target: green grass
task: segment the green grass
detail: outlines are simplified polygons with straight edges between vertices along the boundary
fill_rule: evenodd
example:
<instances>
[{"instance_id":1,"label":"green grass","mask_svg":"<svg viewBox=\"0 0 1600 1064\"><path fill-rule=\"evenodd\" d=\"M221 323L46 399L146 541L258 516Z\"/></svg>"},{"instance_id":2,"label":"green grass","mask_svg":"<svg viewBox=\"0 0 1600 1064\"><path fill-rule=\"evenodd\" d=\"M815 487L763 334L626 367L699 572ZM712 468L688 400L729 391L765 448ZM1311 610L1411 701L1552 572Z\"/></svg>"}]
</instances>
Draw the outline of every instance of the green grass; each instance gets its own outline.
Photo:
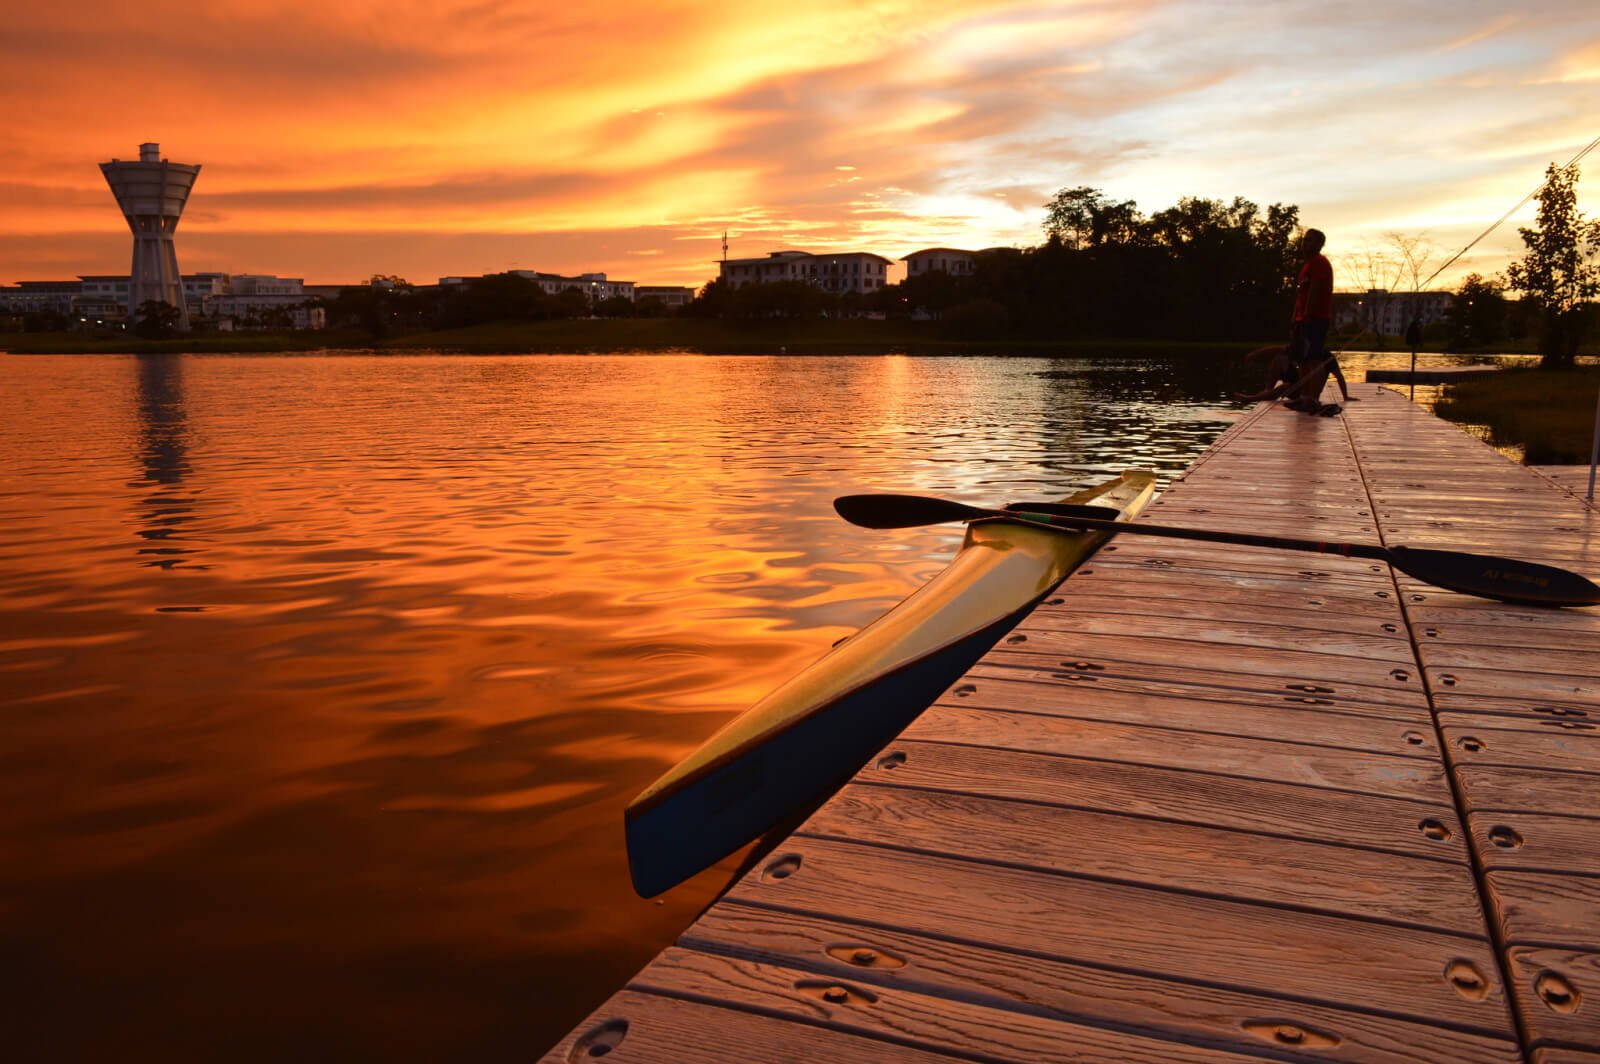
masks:
<instances>
[{"instance_id":1,"label":"green grass","mask_svg":"<svg viewBox=\"0 0 1600 1064\"><path fill-rule=\"evenodd\" d=\"M1509 369L1450 385L1435 406L1436 415L1458 423L1487 426L1490 443L1498 446L1521 446L1528 464L1581 464L1589 461L1595 423L1597 394L1600 390L1600 367L1585 366L1570 370Z\"/></svg>"}]
</instances>

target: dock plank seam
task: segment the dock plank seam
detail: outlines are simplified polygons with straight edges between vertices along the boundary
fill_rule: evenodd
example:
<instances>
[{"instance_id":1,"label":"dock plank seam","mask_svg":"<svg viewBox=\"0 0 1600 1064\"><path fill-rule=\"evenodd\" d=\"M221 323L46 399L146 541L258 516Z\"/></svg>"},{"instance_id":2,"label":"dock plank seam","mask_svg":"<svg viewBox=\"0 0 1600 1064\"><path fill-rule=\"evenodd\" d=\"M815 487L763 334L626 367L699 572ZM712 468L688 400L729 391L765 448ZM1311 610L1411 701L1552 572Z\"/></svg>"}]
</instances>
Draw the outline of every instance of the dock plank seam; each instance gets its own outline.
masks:
<instances>
[{"instance_id":1,"label":"dock plank seam","mask_svg":"<svg viewBox=\"0 0 1600 1064\"><path fill-rule=\"evenodd\" d=\"M1538 1035L1513 962L1513 947L1530 945L1508 927L1499 905L1490 875L1495 871L1488 863L1478 832L1469 830L1467 841L1471 868L1500 971L1517 1036L1525 1054L1530 1054L1550 1041ZM1421 678L1447 771L1447 778L1458 818L1462 823L1473 824L1473 808L1462 777L1476 765L1495 762L1477 760L1462 763L1449 739L1451 730L1441 718L1441 710L1435 696L1435 670L1426 664L1428 656L1418 630L1424 626L1410 612L1416 597L1404 593L1397 573L1394 578L1400 606L1421 667ZM1396 528L1386 524L1387 514L1374 495L1367 468L1358 462L1363 482L1368 487L1380 539L1388 546L1388 537ZM1343 420L1353 448L1360 452L1360 444L1349 418ZM1569 949L1572 943L1551 943ZM1402 517L1405 527L1414 523Z\"/></svg>"},{"instance_id":2,"label":"dock plank seam","mask_svg":"<svg viewBox=\"0 0 1600 1064\"><path fill-rule=\"evenodd\" d=\"M1128 965L1119 965L1082 957L995 943L963 936L918 929L914 934L933 940L980 949L986 952L1013 955L1191 986L1249 995L1270 997L1282 1001L1363 1014L1417 1024L1417 1015L1347 1001L1300 994L1282 990L1266 991L1250 984L1200 978ZM739 908L780 913L803 918L815 915L805 908L739 898L724 898L717 903L718 907ZM1502 1031L1494 1027L1460 1022L1452 1019L1435 1017L1428 1020L1428 1024L1449 1030L1511 1042ZM829 915L831 921L892 933L903 933L907 930L894 924L844 915ZM692 926L683 938L695 943Z\"/></svg>"}]
</instances>

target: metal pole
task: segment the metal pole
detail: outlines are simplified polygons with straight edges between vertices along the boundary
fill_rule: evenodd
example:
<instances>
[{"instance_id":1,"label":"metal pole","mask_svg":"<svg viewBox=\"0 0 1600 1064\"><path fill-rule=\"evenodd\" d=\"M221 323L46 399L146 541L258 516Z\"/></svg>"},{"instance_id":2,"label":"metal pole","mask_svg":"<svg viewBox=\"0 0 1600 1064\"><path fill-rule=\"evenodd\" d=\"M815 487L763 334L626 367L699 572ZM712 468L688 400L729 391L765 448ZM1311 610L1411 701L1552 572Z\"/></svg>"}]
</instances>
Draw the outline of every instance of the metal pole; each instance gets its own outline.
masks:
<instances>
[{"instance_id":1,"label":"metal pole","mask_svg":"<svg viewBox=\"0 0 1600 1064\"><path fill-rule=\"evenodd\" d=\"M1588 486L1587 500L1592 504L1595 498L1596 472L1597 463L1600 463L1600 392L1597 392L1596 420L1591 452L1591 468Z\"/></svg>"}]
</instances>

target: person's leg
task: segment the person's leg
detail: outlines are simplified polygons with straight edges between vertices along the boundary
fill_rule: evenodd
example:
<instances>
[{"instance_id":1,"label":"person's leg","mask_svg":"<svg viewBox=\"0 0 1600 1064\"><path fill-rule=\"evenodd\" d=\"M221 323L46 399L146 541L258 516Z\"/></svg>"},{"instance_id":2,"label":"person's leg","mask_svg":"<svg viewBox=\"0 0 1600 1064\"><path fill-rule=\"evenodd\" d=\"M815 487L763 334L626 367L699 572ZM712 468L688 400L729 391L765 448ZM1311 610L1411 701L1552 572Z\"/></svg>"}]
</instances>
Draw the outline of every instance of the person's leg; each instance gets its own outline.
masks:
<instances>
[{"instance_id":1,"label":"person's leg","mask_svg":"<svg viewBox=\"0 0 1600 1064\"><path fill-rule=\"evenodd\" d=\"M1302 397L1309 411L1319 410L1322 405L1321 397L1331 370L1336 372L1336 364L1330 366L1325 348L1325 339L1329 323L1325 320L1309 320L1301 323L1301 331L1304 338L1304 370L1309 374L1302 392Z\"/></svg>"},{"instance_id":2,"label":"person's leg","mask_svg":"<svg viewBox=\"0 0 1600 1064\"><path fill-rule=\"evenodd\" d=\"M1303 323L1296 323L1292 328L1290 341L1286 349L1285 381L1291 384L1284 396L1285 402L1293 408L1304 399L1300 385L1301 379L1309 367L1306 360L1308 355L1308 337L1303 327Z\"/></svg>"},{"instance_id":3,"label":"person's leg","mask_svg":"<svg viewBox=\"0 0 1600 1064\"><path fill-rule=\"evenodd\" d=\"M1350 397L1345 379L1336 356L1331 356L1331 361L1330 366L1333 377L1336 379L1343 401L1347 403L1350 401Z\"/></svg>"}]
</instances>

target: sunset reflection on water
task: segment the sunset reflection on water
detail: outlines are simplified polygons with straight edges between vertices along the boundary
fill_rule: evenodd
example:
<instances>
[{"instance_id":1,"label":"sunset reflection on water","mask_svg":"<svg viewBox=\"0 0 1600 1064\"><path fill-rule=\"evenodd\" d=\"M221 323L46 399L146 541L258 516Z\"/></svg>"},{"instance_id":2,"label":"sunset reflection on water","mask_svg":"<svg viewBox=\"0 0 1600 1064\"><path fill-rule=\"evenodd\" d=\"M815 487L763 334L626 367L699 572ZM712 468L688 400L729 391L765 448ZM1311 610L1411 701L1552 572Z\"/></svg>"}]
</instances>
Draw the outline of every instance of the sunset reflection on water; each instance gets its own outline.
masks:
<instances>
[{"instance_id":1,"label":"sunset reflection on water","mask_svg":"<svg viewBox=\"0 0 1600 1064\"><path fill-rule=\"evenodd\" d=\"M526 1058L541 1051L671 939L728 880L736 858L653 904L632 895L622 850L621 809L634 794L728 719L937 572L955 549L960 528L868 533L834 516L833 497L873 489L939 494L977 503L1060 496L1132 465L1177 473L1234 417L1234 363L957 358L411 357L0 357L10 417L0 424L0 589L5 707L0 726L0 945L12 973L22 1059Z\"/></svg>"}]
</instances>

